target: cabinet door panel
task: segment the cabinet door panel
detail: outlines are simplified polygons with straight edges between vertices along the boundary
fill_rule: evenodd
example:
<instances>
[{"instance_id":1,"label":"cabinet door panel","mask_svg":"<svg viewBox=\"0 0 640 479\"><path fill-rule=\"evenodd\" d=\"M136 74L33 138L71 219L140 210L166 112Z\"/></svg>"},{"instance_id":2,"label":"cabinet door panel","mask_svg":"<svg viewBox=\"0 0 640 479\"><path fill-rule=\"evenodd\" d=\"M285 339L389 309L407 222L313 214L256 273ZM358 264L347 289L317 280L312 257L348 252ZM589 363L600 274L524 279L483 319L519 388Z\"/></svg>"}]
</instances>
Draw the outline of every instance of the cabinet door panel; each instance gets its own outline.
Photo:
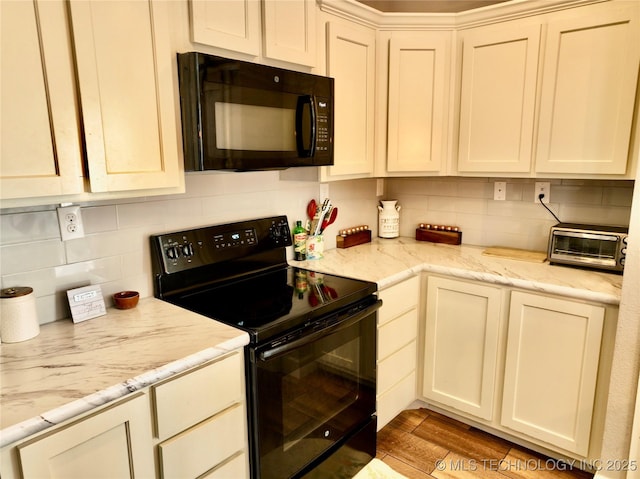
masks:
<instances>
[{"instance_id":1,"label":"cabinet door panel","mask_svg":"<svg viewBox=\"0 0 640 479\"><path fill-rule=\"evenodd\" d=\"M626 2L626 9L607 4L587 7L584 13L549 22L545 52L544 75L541 95L539 132L536 171L549 173L624 174L626 170L640 56L640 3Z\"/></svg>"},{"instance_id":2,"label":"cabinet door panel","mask_svg":"<svg viewBox=\"0 0 640 479\"><path fill-rule=\"evenodd\" d=\"M193 42L209 45L258 56L260 52L260 0L191 0L191 29Z\"/></svg>"},{"instance_id":3,"label":"cabinet door panel","mask_svg":"<svg viewBox=\"0 0 640 479\"><path fill-rule=\"evenodd\" d=\"M498 345L501 316L501 289L478 284L433 277L428 281L423 395L428 398L487 420L492 419L498 354Z\"/></svg>"},{"instance_id":4,"label":"cabinet door panel","mask_svg":"<svg viewBox=\"0 0 640 479\"><path fill-rule=\"evenodd\" d=\"M315 0L264 0L264 24L265 28L264 37L265 56L271 58L309 66L316 66L316 45L315 40L316 30L315 26L316 18Z\"/></svg>"},{"instance_id":5,"label":"cabinet door panel","mask_svg":"<svg viewBox=\"0 0 640 479\"><path fill-rule=\"evenodd\" d=\"M389 45L388 142L387 171L392 172L429 171L440 171L445 153L446 127L446 108L448 104L449 32L429 32L413 38L392 38Z\"/></svg>"},{"instance_id":6,"label":"cabinet door panel","mask_svg":"<svg viewBox=\"0 0 640 479\"><path fill-rule=\"evenodd\" d=\"M515 23L509 26L483 27L464 34L463 41L463 59L458 167L460 172L529 172L531 167L535 102L540 31L540 25Z\"/></svg>"},{"instance_id":7,"label":"cabinet door panel","mask_svg":"<svg viewBox=\"0 0 640 479\"><path fill-rule=\"evenodd\" d=\"M71 424L67 427L18 446L18 450L24 478L55 478L59 477L80 479L89 478L101 479L147 477L155 477L155 470L151 439L151 427L149 401L146 395L140 393L130 399L98 412Z\"/></svg>"},{"instance_id":8,"label":"cabinet door panel","mask_svg":"<svg viewBox=\"0 0 640 479\"><path fill-rule=\"evenodd\" d=\"M0 188L3 198L14 198L71 194L83 192L82 165L80 146L78 113L74 88L75 83L68 25L64 3L60 1L38 2L34 1L12 2L0 2L1 37L1 109L2 127L0 131Z\"/></svg>"},{"instance_id":9,"label":"cabinet door panel","mask_svg":"<svg viewBox=\"0 0 640 479\"><path fill-rule=\"evenodd\" d=\"M505 371L502 417L503 425L576 453L587 456L588 450L604 315L604 307L519 292L512 292Z\"/></svg>"},{"instance_id":10,"label":"cabinet door panel","mask_svg":"<svg viewBox=\"0 0 640 479\"><path fill-rule=\"evenodd\" d=\"M329 176L371 176L373 172L374 94L375 72L375 32L365 27L353 26L332 22L327 24L328 32L328 76L335 77L334 132L334 166L328 167Z\"/></svg>"},{"instance_id":11,"label":"cabinet door panel","mask_svg":"<svg viewBox=\"0 0 640 479\"><path fill-rule=\"evenodd\" d=\"M168 8L160 2L141 1L95 2L74 1L70 3L76 49L78 74L91 188L93 192L172 187L181 185L178 156L172 76L170 72L175 68L168 44Z\"/></svg>"}]
</instances>

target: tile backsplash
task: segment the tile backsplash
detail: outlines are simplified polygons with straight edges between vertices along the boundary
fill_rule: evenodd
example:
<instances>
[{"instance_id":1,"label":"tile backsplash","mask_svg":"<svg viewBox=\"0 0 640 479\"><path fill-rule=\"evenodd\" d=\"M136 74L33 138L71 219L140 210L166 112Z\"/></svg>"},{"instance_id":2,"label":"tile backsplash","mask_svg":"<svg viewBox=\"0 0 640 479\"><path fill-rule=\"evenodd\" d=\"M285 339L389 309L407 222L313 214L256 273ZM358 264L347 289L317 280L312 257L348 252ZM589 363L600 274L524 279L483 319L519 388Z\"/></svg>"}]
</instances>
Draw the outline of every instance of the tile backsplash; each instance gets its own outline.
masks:
<instances>
[{"instance_id":1,"label":"tile backsplash","mask_svg":"<svg viewBox=\"0 0 640 479\"><path fill-rule=\"evenodd\" d=\"M316 181L282 181L278 172L233 173L212 172L186 175L186 194L182 195L81 204L86 237L63 242L60 237L55 206L0 210L0 255L1 287L30 286L34 288L40 323L69 317L66 290L90 284L100 284L108 304L113 293L126 289L135 289L144 297L153 295L148 239L151 234L265 216L286 214L291 222L305 218L306 203L326 192L339 209L338 219L326 233L327 248L335 247L335 235L339 229L366 223L377 233L377 205L379 199L397 199L401 207L400 235L413 237L416 225L421 222L452 224L462 227L464 243L488 246L497 245L539 250L545 250L549 227L556 221L541 205L533 203L534 179L498 179L507 182L507 201L493 201L493 178L401 178L385 179L385 195L376 198L376 179L344 181L322 185ZM563 221L627 225L629 221L633 181L585 181L551 180L550 207Z\"/></svg>"}]
</instances>

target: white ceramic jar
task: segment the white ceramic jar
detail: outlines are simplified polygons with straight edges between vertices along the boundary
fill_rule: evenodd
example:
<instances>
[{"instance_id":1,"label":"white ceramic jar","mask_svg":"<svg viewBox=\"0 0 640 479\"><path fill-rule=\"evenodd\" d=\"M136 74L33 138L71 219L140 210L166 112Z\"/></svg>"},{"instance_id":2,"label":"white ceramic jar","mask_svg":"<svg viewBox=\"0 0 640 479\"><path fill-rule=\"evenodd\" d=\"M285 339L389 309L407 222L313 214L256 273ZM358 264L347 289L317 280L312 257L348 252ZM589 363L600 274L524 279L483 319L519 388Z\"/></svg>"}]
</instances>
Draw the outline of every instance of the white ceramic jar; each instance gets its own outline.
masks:
<instances>
[{"instance_id":1,"label":"white ceramic jar","mask_svg":"<svg viewBox=\"0 0 640 479\"><path fill-rule=\"evenodd\" d=\"M399 213L401 206L397 205L397 200L388 200L379 202L382 204L378 206L379 212L379 221L378 236L382 238L395 238L399 236Z\"/></svg>"}]
</instances>

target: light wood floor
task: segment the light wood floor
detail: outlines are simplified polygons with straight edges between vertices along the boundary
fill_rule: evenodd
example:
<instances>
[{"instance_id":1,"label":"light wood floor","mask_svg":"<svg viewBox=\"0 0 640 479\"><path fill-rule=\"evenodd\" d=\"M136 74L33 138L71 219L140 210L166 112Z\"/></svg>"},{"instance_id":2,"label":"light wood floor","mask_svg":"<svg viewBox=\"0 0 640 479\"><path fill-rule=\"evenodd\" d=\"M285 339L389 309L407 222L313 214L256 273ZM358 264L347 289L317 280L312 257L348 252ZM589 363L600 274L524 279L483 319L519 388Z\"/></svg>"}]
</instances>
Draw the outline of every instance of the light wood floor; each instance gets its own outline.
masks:
<instances>
[{"instance_id":1,"label":"light wood floor","mask_svg":"<svg viewBox=\"0 0 640 479\"><path fill-rule=\"evenodd\" d=\"M425 409L405 410L378 433L377 457L400 473L411 479L487 478L492 479L591 479L592 475L577 469L571 470L565 463L558 463L536 453L447 417Z\"/></svg>"}]
</instances>

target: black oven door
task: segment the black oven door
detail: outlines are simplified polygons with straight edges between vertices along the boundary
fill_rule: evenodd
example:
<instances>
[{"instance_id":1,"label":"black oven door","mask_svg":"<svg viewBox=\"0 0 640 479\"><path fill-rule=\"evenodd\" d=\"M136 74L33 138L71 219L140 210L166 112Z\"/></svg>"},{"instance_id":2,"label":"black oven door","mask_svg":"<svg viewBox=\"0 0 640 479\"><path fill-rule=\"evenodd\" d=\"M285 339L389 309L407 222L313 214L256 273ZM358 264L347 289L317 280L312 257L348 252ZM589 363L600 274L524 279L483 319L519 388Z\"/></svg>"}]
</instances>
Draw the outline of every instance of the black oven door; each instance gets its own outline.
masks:
<instances>
[{"instance_id":1,"label":"black oven door","mask_svg":"<svg viewBox=\"0 0 640 479\"><path fill-rule=\"evenodd\" d=\"M264 479L281 479L301 476L328 457L375 416L376 350L376 312L382 301L378 301L362 311L320 329L309 326L304 334L289 336L254 349L250 355L249 389L252 393L250 399L250 425L252 445L252 477ZM375 453L375 427L366 448Z\"/></svg>"}]
</instances>

